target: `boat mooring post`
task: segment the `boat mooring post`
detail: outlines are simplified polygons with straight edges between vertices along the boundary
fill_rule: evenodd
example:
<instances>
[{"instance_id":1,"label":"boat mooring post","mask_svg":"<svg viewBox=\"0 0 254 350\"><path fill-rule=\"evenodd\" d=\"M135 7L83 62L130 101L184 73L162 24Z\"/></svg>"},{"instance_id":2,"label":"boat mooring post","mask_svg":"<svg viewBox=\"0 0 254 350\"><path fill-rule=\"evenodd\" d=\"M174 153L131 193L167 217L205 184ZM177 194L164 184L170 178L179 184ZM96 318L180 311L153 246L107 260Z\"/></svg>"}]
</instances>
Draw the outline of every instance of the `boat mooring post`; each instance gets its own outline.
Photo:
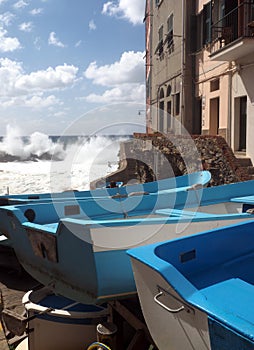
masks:
<instances>
[{"instance_id":1,"label":"boat mooring post","mask_svg":"<svg viewBox=\"0 0 254 350\"><path fill-rule=\"evenodd\" d=\"M110 347L111 350L116 350L116 339L117 327L114 323L110 322L104 322L97 325L97 341L102 343Z\"/></svg>"}]
</instances>

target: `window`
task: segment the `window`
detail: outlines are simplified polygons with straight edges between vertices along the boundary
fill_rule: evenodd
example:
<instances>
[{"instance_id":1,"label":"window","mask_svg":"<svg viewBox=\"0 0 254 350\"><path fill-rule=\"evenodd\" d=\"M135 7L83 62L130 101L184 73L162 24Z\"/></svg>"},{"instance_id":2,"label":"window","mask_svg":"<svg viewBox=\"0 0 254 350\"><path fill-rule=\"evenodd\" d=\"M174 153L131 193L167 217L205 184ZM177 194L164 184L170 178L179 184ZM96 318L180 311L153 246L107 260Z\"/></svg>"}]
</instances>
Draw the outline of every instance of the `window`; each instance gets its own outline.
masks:
<instances>
[{"instance_id":1,"label":"window","mask_svg":"<svg viewBox=\"0 0 254 350\"><path fill-rule=\"evenodd\" d=\"M158 33L158 37L159 41L155 51L155 54L158 54L158 56L161 56L163 52L163 25L161 25L161 27L159 29Z\"/></svg>"},{"instance_id":2,"label":"window","mask_svg":"<svg viewBox=\"0 0 254 350\"><path fill-rule=\"evenodd\" d=\"M158 7L159 7L163 0L155 0L155 6Z\"/></svg>"},{"instance_id":3,"label":"window","mask_svg":"<svg viewBox=\"0 0 254 350\"><path fill-rule=\"evenodd\" d=\"M167 130L170 130L172 127L172 119L171 121L172 115L171 117L172 109L172 105L171 101L168 101L167 104Z\"/></svg>"},{"instance_id":4,"label":"window","mask_svg":"<svg viewBox=\"0 0 254 350\"><path fill-rule=\"evenodd\" d=\"M220 89L220 80L218 79L214 79L216 80L212 80L210 83L210 92L212 92Z\"/></svg>"},{"instance_id":5,"label":"window","mask_svg":"<svg viewBox=\"0 0 254 350\"><path fill-rule=\"evenodd\" d=\"M164 98L164 89L162 88L160 89L159 98L162 99Z\"/></svg>"},{"instance_id":6,"label":"window","mask_svg":"<svg viewBox=\"0 0 254 350\"><path fill-rule=\"evenodd\" d=\"M164 128L164 96L165 96L163 87L162 86L159 92L159 120L158 131L163 132Z\"/></svg>"},{"instance_id":7,"label":"window","mask_svg":"<svg viewBox=\"0 0 254 350\"><path fill-rule=\"evenodd\" d=\"M172 14L168 17L167 22L167 34L165 42L167 43L168 48L172 46L173 44L173 14Z\"/></svg>"},{"instance_id":8,"label":"window","mask_svg":"<svg viewBox=\"0 0 254 350\"><path fill-rule=\"evenodd\" d=\"M203 44L205 45L211 42L211 34L212 10L212 2L210 2L205 5L204 4L203 13Z\"/></svg>"},{"instance_id":9,"label":"window","mask_svg":"<svg viewBox=\"0 0 254 350\"><path fill-rule=\"evenodd\" d=\"M175 115L179 115L180 113L180 94L179 92L175 94Z\"/></svg>"},{"instance_id":10,"label":"window","mask_svg":"<svg viewBox=\"0 0 254 350\"><path fill-rule=\"evenodd\" d=\"M166 92L167 97L171 95L172 88L170 84L169 84L167 88L167 94Z\"/></svg>"},{"instance_id":11,"label":"window","mask_svg":"<svg viewBox=\"0 0 254 350\"><path fill-rule=\"evenodd\" d=\"M159 106L159 120L158 131L163 132L164 128L164 101L160 101Z\"/></svg>"},{"instance_id":12,"label":"window","mask_svg":"<svg viewBox=\"0 0 254 350\"><path fill-rule=\"evenodd\" d=\"M161 25L158 32L159 40L159 41L163 40L163 25Z\"/></svg>"}]
</instances>

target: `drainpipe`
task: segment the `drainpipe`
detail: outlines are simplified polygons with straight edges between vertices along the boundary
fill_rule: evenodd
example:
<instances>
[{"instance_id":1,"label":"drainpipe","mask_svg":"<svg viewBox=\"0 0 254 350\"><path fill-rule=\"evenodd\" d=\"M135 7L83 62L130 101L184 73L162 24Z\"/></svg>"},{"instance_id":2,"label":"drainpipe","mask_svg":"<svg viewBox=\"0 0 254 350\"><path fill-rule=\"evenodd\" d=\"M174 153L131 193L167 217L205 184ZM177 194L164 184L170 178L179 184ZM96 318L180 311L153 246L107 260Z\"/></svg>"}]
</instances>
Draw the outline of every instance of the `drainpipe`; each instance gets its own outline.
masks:
<instances>
[{"instance_id":1,"label":"drainpipe","mask_svg":"<svg viewBox=\"0 0 254 350\"><path fill-rule=\"evenodd\" d=\"M185 128L185 112L184 99L185 93L184 95L185 76L185 33L186 9L186 5L185 0L182 0L182 48L181 71L182 75L181 88L181 126L182 124Z\"/></svg>"}]
</instances>

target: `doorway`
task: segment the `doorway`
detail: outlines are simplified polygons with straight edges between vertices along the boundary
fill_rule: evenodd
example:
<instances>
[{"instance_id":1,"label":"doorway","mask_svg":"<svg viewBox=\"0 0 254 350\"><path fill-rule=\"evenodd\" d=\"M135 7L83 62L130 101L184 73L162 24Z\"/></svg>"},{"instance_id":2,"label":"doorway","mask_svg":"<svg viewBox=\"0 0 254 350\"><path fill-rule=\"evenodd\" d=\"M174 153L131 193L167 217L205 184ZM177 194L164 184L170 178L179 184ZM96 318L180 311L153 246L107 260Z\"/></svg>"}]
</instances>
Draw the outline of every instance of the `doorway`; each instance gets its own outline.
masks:
<instances>
[{"instance_id":1,"label":"doorway","mask_svg":"<svg viewBox=\"0 0 254 350\"><path fill-rule=\"evenodd\" d=\"M173 130L173 125L172 121L173 123L172 116L172 103L173 102L169 101L167 103L167 132L171 130L172 128Z\"/></svg>"},{"instance_id":2,"label":"doorway","mask_svg":"<svg viewBox=\"0 0 254 350\"><path fill-rule=\"evenodd\" d=\"M239 151L246 152L246 135L247 109L247 97L245 96L241 97L240 98L240 106L239 125Z\"/></svg>"},{"instance_id":3,"label":"doorway","mask_svg":"<svg viewBox=\"0 0 254 350\"><path fill-rule=\"evenodd\" d=\"M164 101L161 101L159 104L159 117L158 130L156 130L162 133L163 133L164 129Z\"/></svg>"},{"instance_id":4,"label":"doorway","mask_svg":"<svg viewBox=\"0 0 254 350\"><path fill-rule=\"evenodd\" d=\"M219 131L219 97L215 97L217 98L210 99L210 120L209 131L210 135L218 135Z\"/></svg>"}]
</instances>

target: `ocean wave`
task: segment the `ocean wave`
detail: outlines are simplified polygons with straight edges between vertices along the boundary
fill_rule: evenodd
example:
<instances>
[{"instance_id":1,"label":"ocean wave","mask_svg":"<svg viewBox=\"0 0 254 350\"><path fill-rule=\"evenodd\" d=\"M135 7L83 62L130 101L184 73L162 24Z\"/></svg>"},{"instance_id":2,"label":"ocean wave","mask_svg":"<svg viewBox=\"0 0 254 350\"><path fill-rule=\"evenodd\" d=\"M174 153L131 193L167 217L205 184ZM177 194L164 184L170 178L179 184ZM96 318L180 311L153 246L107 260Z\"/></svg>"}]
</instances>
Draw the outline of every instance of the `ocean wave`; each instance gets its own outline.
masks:
<instances>
[{"instance_id":1,"label":"ocean wave","mask_svg":"<svg viewBox=\"0 0 254 350\"><path fill-rule=\"evenodd\" d=\"M51 161L49 160L56 161L60 161L64 159L63 155L55 155L57 154L52 155L51 153L46 152L39 155L34 154L30 154L24 157L22 154L22 156L14 155L4 152L0 151L0 163L13 162L18 162L23 161L21 162L31 161L36 162L42 160Z\"/></svg>"},{"instance_id":2,"label":"ocean wave","mask_svg":"<svg viewBox=\"0 0 254 350\"><path fill-rule=\"evenodd\" d=\"M99 149L103 150L107 144L111 141L129 138L129 136L116 136L112 135L102 136L49 136L40 132L35 132L28 136L22 136L20 130L7 125L6 136L0 138L0 162L3 163L7 162L34 161L44 160L61 161L66 159L74 149L77 153L82 148L82 154L86 152L85 156L89 158L94 151Z\"/></svg>"}]
</instances>

